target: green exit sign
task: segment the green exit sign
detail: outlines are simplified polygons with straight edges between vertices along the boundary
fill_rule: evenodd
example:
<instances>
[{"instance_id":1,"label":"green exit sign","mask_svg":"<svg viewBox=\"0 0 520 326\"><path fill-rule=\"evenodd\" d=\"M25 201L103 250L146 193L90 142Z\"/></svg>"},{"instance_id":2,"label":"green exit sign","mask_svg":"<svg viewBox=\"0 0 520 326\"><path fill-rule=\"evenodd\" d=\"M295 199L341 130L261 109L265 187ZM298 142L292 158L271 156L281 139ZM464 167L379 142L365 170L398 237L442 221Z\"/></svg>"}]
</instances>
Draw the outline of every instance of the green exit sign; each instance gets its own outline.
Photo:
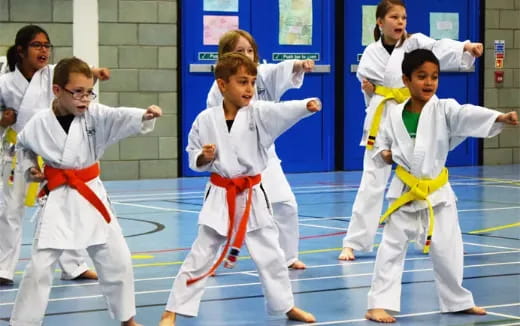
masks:
<instances>
[{"instance_id":1,"label":"green exit sign","mask_svg":"<svg viewBox=\"0 0 520 326\"><path fill-rule=\"evenodd\" d=\"M320 54L318 53L272 53L272 60L274 61L295 60L300 60L311 59L315 61L319 61L320 59Z\"/></svg>"},{"instance_id":2,"label":"green exit sign","mask_svg":"<svg viewBox=\"0 0 520 326\"><path fill-rule=\"evenodd\" d=\"M207 60L216 61L218 58L218 53L216 52L198 52L198 60Z\"/></svg>"}]
</instances>

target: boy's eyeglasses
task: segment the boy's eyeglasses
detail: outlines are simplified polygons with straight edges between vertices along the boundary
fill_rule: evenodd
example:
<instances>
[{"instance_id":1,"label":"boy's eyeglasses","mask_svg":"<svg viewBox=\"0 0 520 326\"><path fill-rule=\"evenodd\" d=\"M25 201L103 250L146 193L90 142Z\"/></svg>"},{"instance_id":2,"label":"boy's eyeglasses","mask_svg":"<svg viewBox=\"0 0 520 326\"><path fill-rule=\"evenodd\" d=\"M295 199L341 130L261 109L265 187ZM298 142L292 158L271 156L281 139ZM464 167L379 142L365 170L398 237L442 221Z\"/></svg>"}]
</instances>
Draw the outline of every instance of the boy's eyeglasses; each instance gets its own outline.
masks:
<instances>
[{"instance_id":1,"label":"boy's eyeglasses","mask_svg":"<svg viewBox=\"0 0 520 326\"><path fill-rule=\"evenodd\" d=\"M62 87L64 90L71 94L72 98L76 100L81 100L85 97L86 97L90 100L94 100L97 96L93 91L89 91L85 92L81 91L73 91L69 90L66 88Z\"/></svg>"},{"instance_id":2,"label":"boy's eyeglasses","mask_svg":"<svg viewBox=\"0 0 520 326\"><path fill-rule=\"evenodd\" d=\"M33 42L28 45L31 47L40 50L43 48L48 49L52 49L53 47L54 46L50 43Z\"/></svg>"}]
</instances>

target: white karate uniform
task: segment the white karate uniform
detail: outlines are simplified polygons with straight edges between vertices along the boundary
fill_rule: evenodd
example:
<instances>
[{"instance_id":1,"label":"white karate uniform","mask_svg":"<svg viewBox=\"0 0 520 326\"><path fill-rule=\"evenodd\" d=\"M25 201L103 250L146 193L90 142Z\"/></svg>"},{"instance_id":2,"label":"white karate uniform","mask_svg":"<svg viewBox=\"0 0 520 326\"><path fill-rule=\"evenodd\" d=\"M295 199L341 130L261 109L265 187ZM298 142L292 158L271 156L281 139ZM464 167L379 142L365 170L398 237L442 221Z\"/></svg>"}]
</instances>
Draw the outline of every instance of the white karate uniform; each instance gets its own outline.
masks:
<instances>
[{"instance_id":1,"label":"white karate uniform","mask_svg":"<svg viewBox=\"0 0 520 326\"><path fill-rule=\"evenodd\" d=\"M415 140L409 136L402 118L403 105L390 104L387 117L376 142L377 148L374 152L374 160L379 167L385 164L380 155L380 150L391 149L393 160L416 177L433 179L439 175L445 165L448 153L467 137L491 137L497 135L504 125L495 121L500 112L472 105L461 105L452 99L439 99L435 96L425 104L420 116ZM377 254L371 288L368 294L368 309L378 308L400 312L401 279L409 240L416 240L419 245L424 245L428 226L428 210L427 202L423 200L416 200L400 208L389 216ZM472 294L462 286L463 274L463 246L456 205L456 197L449 182L428 196L434 210L434 227L430 250L436 286L439 298L441 312L453 312L468 309L474 306ZM392 202L410 189L395 175L387 194L388 201Z\"/></svg>"},{"instance_id":2,"label":"white karate uniform","mask_svg":"<svg viewBox=\"0 0 520 326\"><path fill-rule=\"evenodd\" d=\"M298 220L298 208L295 196L283 171L281 165L281 161L277 155L274 143L268 151L268 160L267 167L262 173L262 184L265 189L272 207L274 219L279 231L279 242L286 258L286 263L288 267L298 260L299 227ZM258 65L258 69L254 99L269 101L279 102L282 95L288 90L292 88L300 88L303 83L304 72L293 73L293 69L295 60L288 60L275 64L262 64ZM216 82L214 82L208 94L207 101L207 108L221 105L223 98Z\"/></svg>"},{"instance_id":3,"label":"white karate uniform","mask_svg":"<svg viewBox=\"0 0 520 326\"><path fill-rule=\"evenodd\" d=\"M463 51L465 43L447 39L435 40L419 33L411 35L401 46L396 46L390 55L384 47L381 39L367 46L363 54L357 70L357 76L360 81L365 79L376 85L380 85L392 88L403 88L401 65L404 54L419 48L432 50L438 59L442 70L467 69L473 64L474 58L468 53ZM385 188L391 172L391 166L377 167L371 158L373 154L373 150L365 150L363 161L363 172L358 191L353 204L351 218L346 235L343 240L343 247L348 247L358 251L372 251L374 239L377 230L383 204ZM369 96L365 93L366 113L363 129L363 134L360 145L365 146L372 121L376 108L384 97L376 94ZM383 123L389 110L385 108L381 121Z\"/></svg>"},{"instance_id":4,"label":"white karate uniform","mask_svg":"<svg viewBox=\"0 0 520 326\"><path fill-rule=\"evenodd\" d=\"M16 299L11 318L11 325L40 325L44 316L53 276L53 266L61 253L82 248L86 248L97 270L100 284L112 318L125 321L135 315L135 306L133 272L130 252L128 248L102 182L99 176L85 183L104 204L112 217L111 222L107 223L97 209L76 190L67 185L56 188L50 192L44 205L38 213L38 222L33 245L31 260L27 268ZM34 155L40 155L47 166L63 169L84 169L99 161L106 148L122 139L140 132L150 132L153 128L153 121L141 122L144 110L132 108L112 108L96 103L91 103L87 112L74 118L67 134L61 126L52 110L44 110L36 114L18 135L17 154L21 161L17 168L23 172L34 165Z\"/></svg>"},{"instance_id":5,"label":"white karate uniform","mask_svg":"<svg viewBox=\"0 0 520 326\"><path fill-rule=\"evenodd\" d=\"M0 228L3 234L0 238L0 277L12 280L19 257L22 239L22 230L25 207L24 202L28 184L22 175L15 175L14 180L15 185L9 186L8 179L12 172L11 168L14 150L10 150L2 134L2 146L4 150L1 163L2 181L2 193L5 199L5 205L0 207ZM17 122L10 127L19 133L36 112L42 108L48 109L54 97L52 90L52 80L55 65L48 65L36 72L29 82L17 68L13 72L9 72L0 76L0 104L17 111ZM77 277L88 270L85 260L86 252L82 247L81 250L64 252L59 261L63 279L72 279Z\"/></svg>"},{"instance_id":6,"label":"white karate uniform","mask_svg":"<svg viewBox=\"0 0 520 326\"><path fill-rule=\"evenodd\" d=\"M307 100L278 103L256 101L238 111L230 131L227 127L222 104L205 110L199 114L192 126L186 150L189 154L190 168L196 171L209 171L228 178L256 175L264 171L269 159L268 151L277 137L302 118L311 114L306 108ZM197 316L207 277L187 286L188 279L202 275L209 270L215 261L220 247L225 241L229 224L228 209L226 199L226 189L209 183L206 188L205 200L199 216L199 232L190 252L184 261L174 282L167 305L166 310L189 316ZM245 240L249 252L258 269L266 300L267 311L271 314L285 313L294 307L294 302L291 287L283 253L278 243L278 231L274 223L266 195L260 184L253 186L252 203ZM216 159L209 164L197 167L196 162L204 144L216 144ZM248 190L237 195L236 206L236 227L245 208Z\"/></svg>"}]
</instances>

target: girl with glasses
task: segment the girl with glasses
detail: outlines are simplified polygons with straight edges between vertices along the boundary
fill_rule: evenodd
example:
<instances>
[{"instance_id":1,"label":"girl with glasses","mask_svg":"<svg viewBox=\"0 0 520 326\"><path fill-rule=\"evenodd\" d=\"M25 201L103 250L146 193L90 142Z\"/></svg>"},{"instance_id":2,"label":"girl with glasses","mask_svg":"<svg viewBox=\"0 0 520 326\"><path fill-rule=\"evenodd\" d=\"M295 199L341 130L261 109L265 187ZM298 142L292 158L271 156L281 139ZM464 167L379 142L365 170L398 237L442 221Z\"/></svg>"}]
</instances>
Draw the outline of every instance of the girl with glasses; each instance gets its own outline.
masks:
<instances>
[{"instance_id":1,"label":"girl with glasses","mask_svg":"<svg viewBox=\"0 0 520 326\"><path fill-rule=\"evenodd\" d=\"M49 64L52 46L48 33L41 27L34 25L28 25L23 27L17 32L14 45L7 50L7 58L9 71L0 77L0 105L3 109L0 124L0 131L2 135L2 146L3 152L0 162L0 170L1 176L0 187L2 194L0 198L0 229L2 233L0 240L0 285L9 285L13 284L14 273L20 253L25 196L27 189L31 187L26 182L24 176L16 173L13 147L16 142L16 135L40 108L49 108L54 96L52 92L52 78L55 65ZM94 271L89 270L84 260L85 250L64 252L59 261L61 266L63 279L98 279ZM102 80L109 79L109 70L105 68L93 69L94 76Z\"/></svg>"}]
</instances>

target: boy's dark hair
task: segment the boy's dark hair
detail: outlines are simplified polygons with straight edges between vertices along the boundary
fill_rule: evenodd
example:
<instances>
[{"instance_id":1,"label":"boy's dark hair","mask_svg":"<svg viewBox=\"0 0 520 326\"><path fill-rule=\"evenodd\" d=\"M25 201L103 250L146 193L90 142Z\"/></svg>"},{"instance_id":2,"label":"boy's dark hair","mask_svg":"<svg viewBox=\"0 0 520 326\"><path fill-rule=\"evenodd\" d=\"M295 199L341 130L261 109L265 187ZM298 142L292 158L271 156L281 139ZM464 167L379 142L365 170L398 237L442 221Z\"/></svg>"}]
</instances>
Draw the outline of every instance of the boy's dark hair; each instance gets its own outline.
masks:
<instances>
[{"instance_id":1,"label":"boy's dark hair","mask_svg":"<svg viewBox=\"0 0 520 326\"><path fill-rule=\"evenodd\" d=\"M244 55L240 53L231 53L233 52L222 55L219 59L216 65L214 74L216 79L222 79L228 82L230 76L235 75L238 71L240 67L244 67L247 73L256 77L257 73L257 65L251 59Z\"/></svg>"},{"instance_id":2,"label":"boy's dark hair","mask_svg":"<svg viewBox=\"0 0 520 326\"><path fill-rule=\"evenodd\" d=\"M15 37L15 43L8 49L6 54L8 66L10 71L14 71L17 64L22 60L18 53L18 47L20 47L23 52L26 53L30 43L38 34L44 34L49 42L50 44L50 39L48 33L44 29L39 26L35 25L27 25L19 29Z\"/></svg>"},{"instance_id":3,"label":"boy's dark hair","mask_svg":"<svg viewBox=\"0 0 520 326\"><path fill-rule=\"evenodd\" d=\"M65 58L59 61L54 70L53 83L58 85L63 88L67 85L71 73L79 73L83 75L88 78L93 78L93 74L88 64L82 60L76 57L71 57L69 58Z\"/></svg>"},{"instance_id":4,"label":"boy's dark hair","mask_svg":"<svg viewBox=\"0 0 520 326\"><path fill-rule=\"evenodd\" d=\"M424 49L417 49L405 54L402 63L402 73L410 80L413 72L419 67L426 62L430 62L435 64L439 70L440 65L438 60L432 51Z\"/></svg>"},{"instance_id":5,"label":"boy's dark hair","mask_svg":"<svg viewBox=\"0 0 520 326\"><path fill-rule=\"evenodd\" d=\"M218 50L218 58L220 59L225 53L233 52L240 38L241 37L245 38L250 44L253 49L254 55L254 63L259 61L258 51L258 47L254 39L251 34L244 30L236 29L238 30L231 30L222 35L219 41Z\"/></svg>"}]
</instances>

